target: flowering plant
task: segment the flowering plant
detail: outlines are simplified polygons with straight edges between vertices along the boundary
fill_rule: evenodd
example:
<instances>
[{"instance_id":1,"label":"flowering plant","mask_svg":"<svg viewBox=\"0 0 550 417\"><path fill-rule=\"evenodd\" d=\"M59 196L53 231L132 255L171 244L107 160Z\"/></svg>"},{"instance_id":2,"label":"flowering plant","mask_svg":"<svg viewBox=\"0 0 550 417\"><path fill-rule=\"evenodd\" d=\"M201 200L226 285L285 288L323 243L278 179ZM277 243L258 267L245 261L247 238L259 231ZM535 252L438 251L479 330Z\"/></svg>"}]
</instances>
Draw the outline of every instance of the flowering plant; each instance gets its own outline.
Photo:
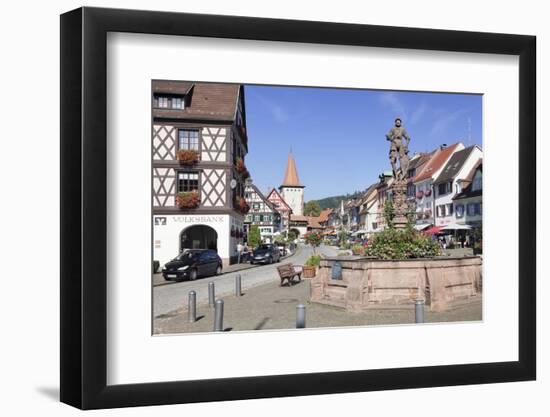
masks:
<instances>
[{"instance_id":1,"label":"flowering plant","mask_svg":"<svg viewBox=\"0 0 550 417\"><path fill-rule=\"evenodd\" d=\"M186 209L197 208L200 203L200 197L198 191L194 190L195 191L183 192L179 192L176 197L176 203L180 209Z\"/></svg>"},{"instance_id":2,"label":"flowering plant","mask_svg":"<svg viewBox=\"0 0 550 417\"><path fill-rule=\"evenodd\" d=\"M411 228L402 230L388 228L381 232L374 235L365 251L366 255L376 257L380 259L397 260L415 258L430 258L439 255L439 245L430 237L422 234Z\"/></svg>"},{"instance_id":3,"label":"flowering plant","mask_svg":"<svg viewBox=\"0 0 550 417\"><path fill-rule=\"evenodd\" d=\"M249 205L243 197L237 196L235 200L235 208L240 212L243 214L247 214L250 209Z\"/></svg>"},{"instance_id":4,"label":"flowering plant","mask_svg":"<svg viewBox=\"0 0 550 417\"><path fill-rule=\"evenodd\" d=\"M179 149L176 154L176 158L181 164L186 165L192 165L198 162L199 158L199 155L198 151L190 149Z\"/></svg>"}]
</instances>

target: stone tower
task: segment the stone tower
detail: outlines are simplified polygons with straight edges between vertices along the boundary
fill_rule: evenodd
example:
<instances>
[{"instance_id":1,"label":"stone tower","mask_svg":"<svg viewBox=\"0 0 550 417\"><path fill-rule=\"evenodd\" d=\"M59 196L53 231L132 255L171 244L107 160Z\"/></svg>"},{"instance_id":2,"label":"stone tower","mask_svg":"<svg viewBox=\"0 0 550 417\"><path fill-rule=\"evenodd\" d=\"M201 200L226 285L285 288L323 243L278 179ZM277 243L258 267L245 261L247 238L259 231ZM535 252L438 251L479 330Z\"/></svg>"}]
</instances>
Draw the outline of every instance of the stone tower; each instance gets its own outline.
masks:
<instances>
[{"instance_id":1,"label":"stone tower","mask_svg":"<svg viewBox=\"0 0 550 417\"><path fill-rule=\"evenodd\" d=\"M293 154L289 152L283 183L278 187L281 195L287 204L291 207L293 215L303 215L304 203L304 187L300 182L297 171L296 164Z\"/></svg>"}]
</instances>

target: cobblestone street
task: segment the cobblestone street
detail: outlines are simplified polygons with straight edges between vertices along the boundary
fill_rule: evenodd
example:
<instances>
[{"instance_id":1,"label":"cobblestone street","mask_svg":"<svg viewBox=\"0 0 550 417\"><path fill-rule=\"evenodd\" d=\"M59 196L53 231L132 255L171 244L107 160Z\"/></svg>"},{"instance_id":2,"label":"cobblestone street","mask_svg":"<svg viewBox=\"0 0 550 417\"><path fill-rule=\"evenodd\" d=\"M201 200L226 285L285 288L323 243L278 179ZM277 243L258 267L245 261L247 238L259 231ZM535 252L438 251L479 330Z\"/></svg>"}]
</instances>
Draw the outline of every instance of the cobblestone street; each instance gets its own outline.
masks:
<instances>
[{"instance_id":1,"label":"cobblestone street","mask_svg":"<svg viewBox=\"0 0 550 417\"><path fill-rule=\"evenodd\" d=\"M228 295L220 298L224 300L224 330L229 331L242 331L276 329L290 329L295 328L296 305L301 303L306 306L306 328L402 324L414 323L415 319L413 304L397 308L385 308L375 309L362 313L351 313L339 308L309 302L310 284L306 278L291 287L280 287L278 282L272 282L246 289L243 296ZM197 322L188 324L186 307L158 316L155 321L154 332L158 334L175 333L208 332L213 331L213 308L203 303L197 307ZM433 313L425 309L425 323L444 322L477 321L482 320L482 303L480 298L462 305L458 305L443 313Z\"/></svg>"}]
</instances>

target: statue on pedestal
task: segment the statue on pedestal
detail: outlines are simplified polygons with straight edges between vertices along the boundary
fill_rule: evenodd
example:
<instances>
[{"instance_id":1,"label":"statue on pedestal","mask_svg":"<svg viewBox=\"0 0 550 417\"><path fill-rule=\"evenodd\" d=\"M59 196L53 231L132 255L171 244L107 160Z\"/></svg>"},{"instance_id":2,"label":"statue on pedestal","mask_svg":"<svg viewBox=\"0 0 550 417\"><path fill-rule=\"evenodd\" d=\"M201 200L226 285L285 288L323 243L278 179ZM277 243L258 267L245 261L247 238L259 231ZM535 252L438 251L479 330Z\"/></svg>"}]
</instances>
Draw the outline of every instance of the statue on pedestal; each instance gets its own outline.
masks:
<instances>
[{"instance_id":1,"label":"statue on pedestal","mask_svg":"<svg viewBox=\"0 0 550 417\"><path fill-rule=\"evenodd\" d=\"M392 194L392 201L394 212L393 226L399 230L405 228L408 222L407 216L411 210L407 201L407 175L409 163L408 150L408 146L410 142L410 137L407 132L402 126L402 122L400 118L395 118L395 124L386 135L386 140L390 141L390 146L389 157L392 167L394 181L391 186ZM399 161L399 167L396 165Z\"/></svg>"},{"instance_id":2,"label":"statue on pedestal","mask_svg":"<svg viewBox=\"0 0 550 417\"><path fill-rule=\"evenodd\" d=\"M386 140L391 141L389 156L393 171L393 175L396 180L401 180L406 178L409 163L408 150L408 146L410 142L410 137L407 132L402 126L402 122L400 118L395 118L395 127L392 127L386 136ZM397 166L397 162L399 159L399 169Z\"/></svg>"}]
</instances>

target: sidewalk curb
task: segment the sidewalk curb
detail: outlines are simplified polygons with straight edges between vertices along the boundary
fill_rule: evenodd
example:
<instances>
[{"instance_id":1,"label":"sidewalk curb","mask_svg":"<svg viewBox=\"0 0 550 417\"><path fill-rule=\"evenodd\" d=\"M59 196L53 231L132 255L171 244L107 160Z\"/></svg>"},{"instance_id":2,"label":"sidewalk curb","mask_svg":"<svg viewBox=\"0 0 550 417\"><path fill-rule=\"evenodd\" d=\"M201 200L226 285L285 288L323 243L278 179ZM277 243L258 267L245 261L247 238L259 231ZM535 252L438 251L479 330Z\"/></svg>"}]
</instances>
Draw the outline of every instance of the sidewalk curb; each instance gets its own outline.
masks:
<instances>
[{"instance_id":1,"label":"sidewalk curb","mask_svg":"<svg viewBox=\"0 0 550 417\"><path fill-rule=\"evenodd\" d=\"M265 266L265 264L258 264L252 265L247 263L245 264L243 263L242 265L247 267L244 267L227 272L223 272L218 276L221 276L232 273L243 271L250 270L260 267ZM167 285L176 284L179 282L177 281L167 281L165 280L159 283L155 284L152 276L152 286L153 288ZM297 247L296 251L291 254L281 258L281 262L291 258L296 255L300 250L301 252L301 247Z\"/></svg>"}]
</instances>

